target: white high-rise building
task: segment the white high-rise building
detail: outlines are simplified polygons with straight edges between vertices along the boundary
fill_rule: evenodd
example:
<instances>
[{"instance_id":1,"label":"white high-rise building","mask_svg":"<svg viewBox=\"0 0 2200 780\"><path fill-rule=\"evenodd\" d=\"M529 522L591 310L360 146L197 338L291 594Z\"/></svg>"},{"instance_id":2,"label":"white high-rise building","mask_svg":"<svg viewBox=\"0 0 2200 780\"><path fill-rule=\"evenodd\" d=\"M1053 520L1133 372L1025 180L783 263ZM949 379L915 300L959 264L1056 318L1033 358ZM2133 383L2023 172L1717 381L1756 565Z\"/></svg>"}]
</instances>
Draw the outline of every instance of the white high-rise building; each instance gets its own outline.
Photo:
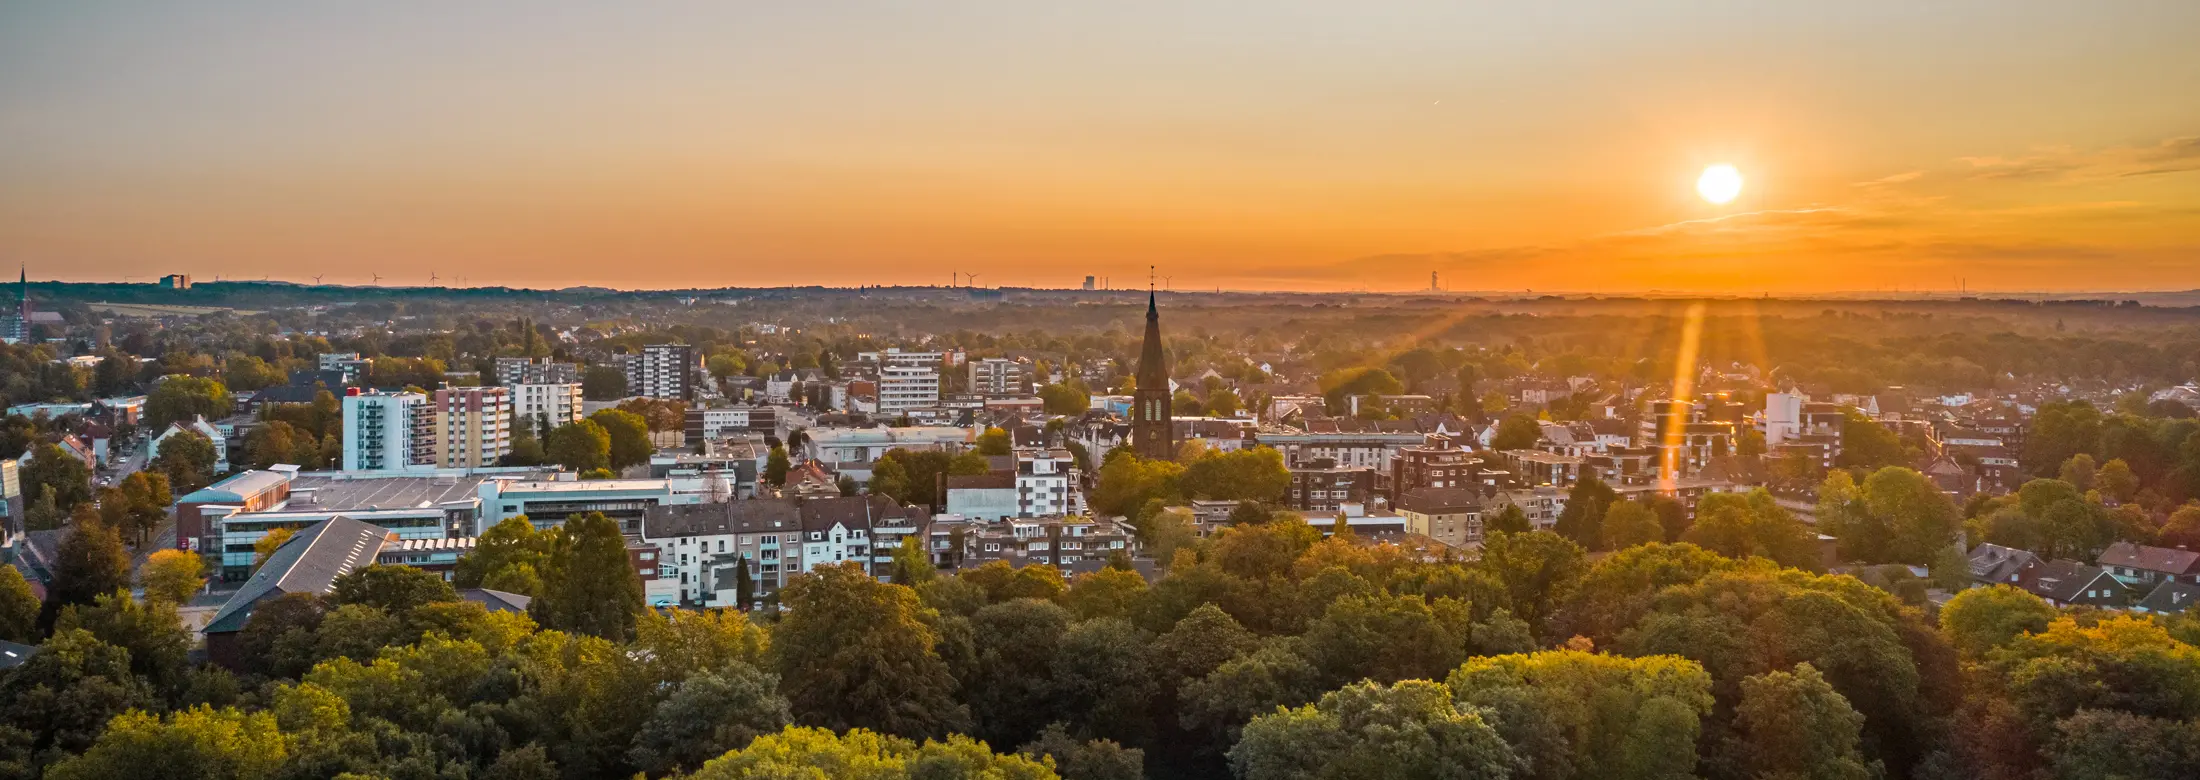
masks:
<instances>
[{"instance_id":1,"label":"white high-rise building","mask_svg":"<svg viewBox=\"0 0 2200 780\"><path fill-rule=\"evenodd\" d=\"M581 385L576 383L559 383L555 384L511 384L515 427L529 431L538 438L547 436L548 431L563 425L578 422L583 416L583 398Z\"/></svg>"},{"instance_id":2,"label":"white high-rise building","mask_svg":"<svg viewBox=\"0 0 2200 780\"><path fill-rule=\"evenodd\" d=\"M644 346L641 353L622 356L627 377L629 395L663 399L693 400L698 371L696 350L691 345L664 344Z\"/></svg>"},{"instance_id":3,"label":"white high-rise building","mask_svg":"<svg viewBox=\"0 0 2200 780\"><path fill-rule=\"evenodd\" d=\"M910 409L933 407L939 404L940 377L935 369L910 366L887 365L881 369L879 384L879 411L883 414L894 414Z\"/></svg>"},{"instance_id":4,"label":"white high-rise building","mask_svg":"<svg viewBox=\"0 0 2200 780\"><path fill-rule=\"evenodd\" d=\"M403 470L435 467L437 460L437 416L428 396L418 393L390 393L368 392L342 398L343 438L342 468L346 470Z\"/></svg>"},{"instance_id":5,"label":"white high-rise building","mask_svg":"<svg viewBox=\"0 0 2200 780\"><path fill-rule=\"evenodd\" d=\"M1004 358L985 358L969 362L970 391L978 393L992 395L1021 395L1031 393L1032 365Z\"/></svg>"}]
</instances>

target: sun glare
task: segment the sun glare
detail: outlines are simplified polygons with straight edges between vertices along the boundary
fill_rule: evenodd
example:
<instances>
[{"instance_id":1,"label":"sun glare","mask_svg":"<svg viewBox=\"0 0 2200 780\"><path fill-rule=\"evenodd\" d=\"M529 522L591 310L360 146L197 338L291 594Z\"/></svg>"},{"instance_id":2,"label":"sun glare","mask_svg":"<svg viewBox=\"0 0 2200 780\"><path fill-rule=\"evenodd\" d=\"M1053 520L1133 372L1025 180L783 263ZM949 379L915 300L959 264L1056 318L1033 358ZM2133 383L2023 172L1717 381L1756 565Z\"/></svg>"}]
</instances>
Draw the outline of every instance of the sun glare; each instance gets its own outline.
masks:
<instances>
[{"instance_id":1,"label":"sun glare","mask_svg":"<svg viewBox=\"0 0 2200 780\"><path fill-rule=\"evenodd\" d=\"M1737 169L1730 165L1720 164L1705 168L1696 185L1698 192L1703 199L1714 204L1727 204L1739 195L1743 185L1743 179Z\"/></svg>"}]
</instances>

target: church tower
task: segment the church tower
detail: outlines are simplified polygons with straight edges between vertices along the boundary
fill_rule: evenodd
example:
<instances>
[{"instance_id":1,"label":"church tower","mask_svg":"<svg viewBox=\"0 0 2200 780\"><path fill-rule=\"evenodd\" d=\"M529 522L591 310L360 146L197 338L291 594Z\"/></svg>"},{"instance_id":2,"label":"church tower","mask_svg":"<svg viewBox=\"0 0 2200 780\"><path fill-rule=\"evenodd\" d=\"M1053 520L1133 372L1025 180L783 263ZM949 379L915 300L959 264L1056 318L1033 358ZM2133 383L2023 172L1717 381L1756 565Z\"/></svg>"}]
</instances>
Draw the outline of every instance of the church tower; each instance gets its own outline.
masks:
<instances>
[{"instance_id":1,"label":"church tower","mask_svg":"<svg viewBox=\"0 0 2200 780\"><path fill-rule=\"evenodd\" d=\"M1155 293L1149 282L1149 302L1142 348L1136 372L1131 420L1134 451L1142 457L1150 459L1173 460L1176 454L1173 425L1172 397L1166 356L1162 345Z\"/></svg>"}]
</instances>

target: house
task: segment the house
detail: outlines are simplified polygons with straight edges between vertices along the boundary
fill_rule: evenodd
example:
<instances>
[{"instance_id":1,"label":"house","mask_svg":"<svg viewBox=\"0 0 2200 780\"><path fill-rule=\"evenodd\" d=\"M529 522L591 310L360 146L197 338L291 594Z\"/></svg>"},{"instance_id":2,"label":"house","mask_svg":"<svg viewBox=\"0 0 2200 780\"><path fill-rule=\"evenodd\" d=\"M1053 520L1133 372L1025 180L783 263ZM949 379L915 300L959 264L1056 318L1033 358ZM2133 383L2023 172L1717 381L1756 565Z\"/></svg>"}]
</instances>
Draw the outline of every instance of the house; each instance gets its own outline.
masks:
<instances>
[{"instance_id":1,"label":"house","mask_svg":"<svg viewBox=\"0 0 2200 780\"><path fill-rule=\"evenodd\" d=\"M1463 488L1415 488L1400 497L1395 511L1406 519L1406 532L1429 537L1449 547L1463 547L1480 544L1482 540L1482 504L1478 490Z\"/></svg>"},{"instance_id":2,"label":"house","mask_svg":"<svg viewBox=\"0 0 2200 780\"><path fill-rule=\"evenodd\" d=\"M2176 614L2186 612L2200 597L2200 585L2183 582L2164 581L2132 607L2135 612L2158 614Z\"/></svg>"},{"instance_id":3,"label":"house","mask_svg":"<svg viewBox=\"0 0 2200 780\"><path fill-rule=\"evenodd\" d=\"M2021 584L2024 589L2059 607L2074 606L2120 607L2129 603L2133 590L2099 567L2057 558L2042 565L2030 580Z\"/></svg>"},{"instance_id":4,"label":"house","mask_svg":"<svg viewBox=\"0 0 2200 780\"><path fill-rule=\"evenodd\" d=\"M40 650L36 647L0 640L0 672L12 669L26 662Z\"/></svg>"},{"instance_id":5,"label":"house","mask_svg":"<svg viewBox=\"0 0 2200 780\"><path fill-rule=\"evenodd\" d=\"M2043 564L2036 555L2028 551L1988 543L1979 545L1968 553L1970 572L1975 583L1982 586L1996 584L2021 585L2031 579Z\"/></svg>"},{"instance_id":6,"label":"house","mask_svg":"<svg viewBox=\"0 0 2200 780\"><path fill-rule=\"evenodd\" d=\"M2109 545L2099 556L2098 563L2121 582L2142 590L2148 589L2160 582L2175 581L2190 584L2200 584L2200 552L2188 550L2137 545L2122 541Z\"/></svg>"},{"instance_id":7,"label":"house","mask_svg":"<svg viewBox=\"0 0 2200 780\"><path fill-rule=\"evenodd\" d=\"M242 654L238 637L259 605L292 592L325 595L331 591L335 580L351 571L374 564L378 554L394 534L378 526L341 516L330 518L297 531L274 552L239 590L221 607L203 630L210 661L241 672Z\"/></svg>"},{"instance_id":8,"label":"house","mask_svg":"<svg viewBox=\"0 0 2200 780\"><path fill-rule=\"evenodd\" d=\"M648 507L640 525L641 544L655 548L658 580L667 583L664 598L651 595L652 606L669 606L676 601L708 607L734 606L739 600L737 568L749 570L751 597L769 597L785 585L787 578L814 567L854 560L874 576L884 576L890 568L891 556L906 537L924 532L932 518L921 508L897 505L882 495L823 498L787 498Z\"/></svg>"},{"instance_id":9,"label":"house","mask_svg":"<svg viewBox=\"0 0 2200 780\"><path fill-rule=\"evenodd\" d=\"M165 430L151 441L146 450L146 458L148 462L158 457L159 451L163 443L171 437L187 430L201 434L212 442L215 454L214 473L227 473L230 469L227 455L227 437L202 416L194 416L193 420L174 422Z\"/></svg>"}]
</instances>

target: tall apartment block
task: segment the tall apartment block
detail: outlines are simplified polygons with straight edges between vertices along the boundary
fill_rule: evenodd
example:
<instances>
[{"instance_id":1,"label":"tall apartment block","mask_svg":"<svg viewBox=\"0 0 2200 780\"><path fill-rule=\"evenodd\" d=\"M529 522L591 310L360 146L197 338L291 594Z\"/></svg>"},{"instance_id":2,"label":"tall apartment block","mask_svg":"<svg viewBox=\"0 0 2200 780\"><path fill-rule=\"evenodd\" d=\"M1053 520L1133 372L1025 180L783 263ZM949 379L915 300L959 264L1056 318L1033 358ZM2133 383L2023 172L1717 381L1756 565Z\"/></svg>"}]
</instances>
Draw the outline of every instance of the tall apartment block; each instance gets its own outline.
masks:
<instances>
[{"instance_id":1,"label":"tall apartment block","mask_svg":"<svg viewBox=\"0 0 2200 780\"><path fill-rule=\"evenodd\" d=\"M697 381L697 353L692 345L646 345L640 353L623 356L629 395L663 399L693 400Z\"/></svg>"},{"instance_id":2,"label":"tall apartment block","mask_svg":"<svg viewBox=\"0 0 2200 780\"><path fill-rule=\"evenodd\" d=\"M576 364L555 362L545 359L535 359L519 357L500 357L495 360L496 383L507 387L524 384L576 384L581 381L579 368Z\"/></svg>"},{"instance_id":3,"label":"tall apartment block","mask_svg":"<svg viewBox=\"0 0 2200 780\"><path fill-rule=\"evenodd\" d=\"M583 403L582 385L575 383L539 384L522 383L508 386L512 399L514 424L516 428L529 430L539 438L546 436L548 431L562 425L577 422L582 418Z\"/></svg>"},{"instance_id":4,"label":"tall apartment block","mask_svg":"<svg viewBox=\"0 0 2200 780\"><path fill-rule=\"evenodd\" d=\"M1032 392L1032 365L1004 358L985 358L969 362L970 392L993 395L1025 395Z\"/></svg>"},{"instance_id":5,"label":"tall apartment block","mask_svg":"<svg viewBox=\"0 0 2200 780\"><path fill-rule=\"evenodd\" d=\"M437 416L428 396L418 393L391 393L367 392L346 395L342 400L343 436L342 468L346 470L401 470L434 466L437 462Z\"/></svg>"},{"instance_id":6,"label":"tall apartment block","mask_svg":"<svg viewBox=\"0 0 2200 780\"><path fill-rule=\"evenodd\" d=\"M935 369L910 366L885 365L881 370L879 382L879 413L890 415L912 409L938 406L940 399L940 376Z\"/></svg>"},{"instance_id":7,"label":"tall apartment block","mask_svg":"<svg viewBox=\"0 0 2200 780\"><path fill-rule=\"evenodd\" d=\"M461 387L436 390L434 396L436 465L446 468L477 468L497 465L500 459L511 451L512 419L511 390L500 387Z\"/></svg>"}]
</instances>

